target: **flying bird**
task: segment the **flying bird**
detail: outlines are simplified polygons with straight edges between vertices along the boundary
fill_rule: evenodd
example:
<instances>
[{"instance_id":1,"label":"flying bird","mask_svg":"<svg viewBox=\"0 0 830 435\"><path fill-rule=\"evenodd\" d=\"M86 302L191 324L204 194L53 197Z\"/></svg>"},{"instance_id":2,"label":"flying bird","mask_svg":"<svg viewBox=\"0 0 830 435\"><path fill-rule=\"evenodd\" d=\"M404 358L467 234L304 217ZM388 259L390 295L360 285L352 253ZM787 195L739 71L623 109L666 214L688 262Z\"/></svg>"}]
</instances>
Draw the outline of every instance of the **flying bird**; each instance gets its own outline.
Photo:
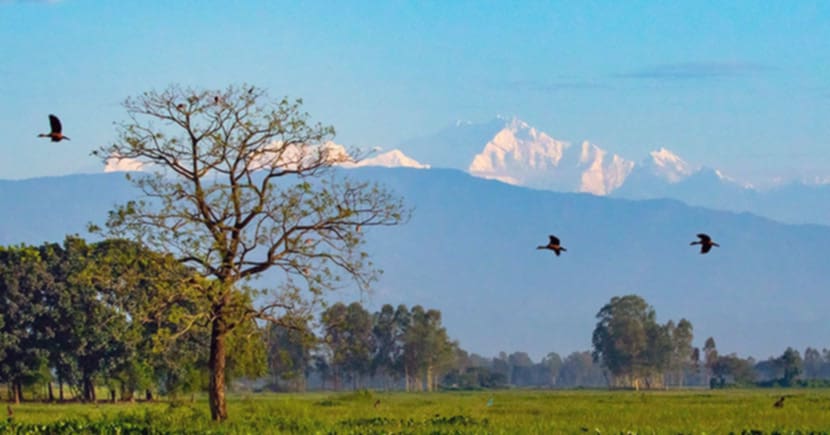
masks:
<instances>
[{"instance_id":1,"label":"flying bird","mask_svg":"<svg viewBox=\"0 0 830 435\"><path fill-rule=\"evenodd\" d=\"M560 241L557 237L553 235L549 235L550 242L547 245L537 246L537 249L549 249L554 251L558 257L562 251L566 251L568 250L560 245Z\"/></svg>"},{"instance_id":2,"label":"flying bird","mask_svg":"<svg viewBox=\"0 0 830 435\"><path fill-rule=\"evenodd\" d=\"M774 404L774 407L778 408L782 408L784 406L785 396L781 396Z\"/></svg>"},{"instance_id":3,"label":"flying bird","mask_svg":"<svg viewBox=\"0 0 830 435\"><path fill-rule=\"evenodd\" d=\"M700 233L696 236L701 240L691 242L690 245L697 245L697 244L701 245L701 254L707 254L713 246L719 247L720 245L712 241L710 236L704 233Z\"/></svg>"},{"instance_id":4,"label":"flying bird","mask_svg":"<svg viewBox=\"0 0 830 435\"><path fill-rule=\"evenodd\" d=\"M60 120L55 115L51 114L49 115L50 127L51 132L47 134L45 133L39 134L38 137L50 137L52 142L58 142L62 140L70 140L70 138L62 134L62 126Z\"/></svg>"}]
</instances>

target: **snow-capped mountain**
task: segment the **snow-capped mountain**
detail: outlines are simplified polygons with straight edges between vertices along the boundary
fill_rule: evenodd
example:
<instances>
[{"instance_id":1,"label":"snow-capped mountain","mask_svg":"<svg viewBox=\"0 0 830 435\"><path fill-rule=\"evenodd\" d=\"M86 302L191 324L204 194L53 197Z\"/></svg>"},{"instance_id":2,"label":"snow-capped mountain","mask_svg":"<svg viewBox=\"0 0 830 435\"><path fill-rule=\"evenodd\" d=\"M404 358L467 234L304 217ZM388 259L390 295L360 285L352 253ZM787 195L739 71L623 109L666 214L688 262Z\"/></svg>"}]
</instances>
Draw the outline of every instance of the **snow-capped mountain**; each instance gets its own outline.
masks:
<instances>
[{"instance_id":1,"label":"snow-capped mountain","mask_svg":"<svg viewBox=\"0 0 830 435\"><path fill-rule=\"evenodd\" d=\"M655 150L639 163L604 149L588 141L583 141L580 146L555 138L516 117L510 119L500 116L486 123L457 122L436 134L401 143L400 148L414 154L418 160L433 167L462 169L474 176L502 181L510 184L547 190L575 192L642 198L664 197L679 183L690 181L684 184L686 191L693 190L699 180L705 180L707 188L712 188L713 182L726 184L728 190L749 188L713 169L714 181L706 168L692 165L664 147Z\"/></svg>"},{"instance_id":2,"label":"snow-capped mountain","mask_svg":"<svg viewBox=\"0 0 830 435\"><path fill-rule=\"evenodd\" d=\"M586 141L579 147L574 147L568 142L558 140L530 126L524 121L514 118L505 125L484 147L481 152L474 156L467 170L470 174L481 177L500 180L512 184L550 190L587 192L599 195L606 195L620 186L634 166L633 162L627 160L616 154L611 154L597 146Z\"/></svg>"},{"instance_id":3,"label":"snow-capped mountain","mask_svg":"<svg viewBox=\"0 0 830 435\"><path fill-rule=\"evenodd\" d=\"M661 147L660 149L651 152L649 157L640 166L641 169L649 172L649 173L670 183L675 183L684 179L694 173L697 170L677 155L673 153L665 148Z\"/></svg>"},{"instance_id":4,"label":"snow-capped mountain","mask_svg":"<svg viewBox=\"0 0 830 435\"><path fill-rule=\"evenodd\" d=\"M394 167L405 167L421 169L428 169L430 165L421 163L414 159L408 156L398 149L393 149L393 150L379 154L375 156L361 160L352 166L371 166Z\"/></svg>"}]
</instances>

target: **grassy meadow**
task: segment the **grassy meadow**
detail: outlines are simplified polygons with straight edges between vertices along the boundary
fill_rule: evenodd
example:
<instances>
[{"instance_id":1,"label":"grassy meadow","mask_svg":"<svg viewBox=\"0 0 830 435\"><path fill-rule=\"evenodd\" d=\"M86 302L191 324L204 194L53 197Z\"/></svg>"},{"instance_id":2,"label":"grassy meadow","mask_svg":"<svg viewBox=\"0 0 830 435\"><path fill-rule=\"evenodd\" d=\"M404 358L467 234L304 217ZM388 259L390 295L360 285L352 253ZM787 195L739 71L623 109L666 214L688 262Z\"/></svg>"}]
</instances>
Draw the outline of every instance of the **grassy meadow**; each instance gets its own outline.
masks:
<instances>
[{"instance_id":1,"label":"grassy meadow","mask_svg":"<svg viewBox=\"0 0 830 435\"><path fill-rule=\"evenodd\" d=\"M487 433L502 434L525 433L709 433L830 433L830 390L755 390L686 391L541 391L525 390L425 393L388 393L376 392L233 395L229 397L230 420L220 426L210 422L207 403L204 398L191 402L128 403L91 405L25 403L14 407L13 419L0 426L5 433L233 433L245 434L274 433L370 434L401 433ZM772 405L780 395L788 396L782 409Z\"/></svg>"}]
</instances>

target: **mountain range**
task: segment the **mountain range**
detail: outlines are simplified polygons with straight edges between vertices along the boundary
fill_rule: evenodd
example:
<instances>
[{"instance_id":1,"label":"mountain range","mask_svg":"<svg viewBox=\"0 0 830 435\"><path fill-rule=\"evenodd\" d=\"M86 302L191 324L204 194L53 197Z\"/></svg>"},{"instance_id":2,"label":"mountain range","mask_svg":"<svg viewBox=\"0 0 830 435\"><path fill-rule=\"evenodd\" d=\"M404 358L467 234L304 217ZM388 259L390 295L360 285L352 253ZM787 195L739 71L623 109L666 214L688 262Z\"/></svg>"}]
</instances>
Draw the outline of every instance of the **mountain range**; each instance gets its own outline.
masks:
<instances>
[{"instance_id":1,"label":"mountain range","mask_svg":"<svg viewBox=\"0 0 830 435\"><path fill-rule=\"evenodd\" d=\"M529 188L477 177L460 170L367 167L340 170L344 176L379 181L397 192L414 211L411 221L401 226L367 229L367 250L384 273L364 300L373 309L384 303L420 304L441 310L450 335L466 350L490 356L500 351L527 351L535 360L553 350L565 355L571 351L589 349L597 311L614 296L634 293L643 296L656 310L659 322L687 318L694 326L696 347L712 335L722 353L736 352L761 358L780 354L788 345L803 350L805 346L827 347L830 330L823 307L830 305L830 294L826 289L830 274L823 255L830 241L830 226L785 224L747 213L736 213L686 205L676 200L633 200L583 193L558 192ZM135 198L137 193L120 173L42 178L0 182L0 245L63 240L65 233L85 234L87 222L101 223L113 205ZM722 246L703 256L689 244L698 232L707 232ZM558 235L568 250L559 257L535 247L546 243L548 234ZM350 300L360 297L356 291L344 290L333 297Z\"/></svg>"},{"instance_id":2,"label":"mountain range","mask_svg":"<svg viewBox=\"0 0 830 435\"><path fill-rule=\"evenodd\" d=\"M498 180L514 185L561 192L584 192L596 195L635 199L676 199L694 205L739 212L750 212L785 222L830 224L830 185L793 183L762 190L734 179L715 168L692 165L665 147L654 150L647 157L637 160L628 158L587 141L577 145L555 138L519 119L499 117L484 123L458 122L434 134L402 142L394 152L411 157L413 161L436 168L451 168L461 170L478 177ZM399 166L416 166L411 163Z\"/></svg>"}]
</instances>

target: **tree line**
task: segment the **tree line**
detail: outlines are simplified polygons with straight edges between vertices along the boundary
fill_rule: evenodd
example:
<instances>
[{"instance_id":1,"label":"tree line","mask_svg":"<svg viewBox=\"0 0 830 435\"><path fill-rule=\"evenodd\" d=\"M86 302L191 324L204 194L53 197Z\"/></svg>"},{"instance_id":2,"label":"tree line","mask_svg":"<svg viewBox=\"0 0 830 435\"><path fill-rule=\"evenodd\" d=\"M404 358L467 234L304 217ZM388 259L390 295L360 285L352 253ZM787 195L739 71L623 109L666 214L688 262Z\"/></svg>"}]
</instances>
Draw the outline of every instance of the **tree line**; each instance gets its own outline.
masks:
<instances>
[{"instance_id":1,"label":"tree line","mask_svg":"<svg viewBox=\"0 0 830 435\"><path fill-rule=\"evenodd\" d=\"M293 311L269 323L248 322L236 326L229 337L228 378L248 381L261 389L284 390L377 388L416 391L517 387L569 388L580 387L662 388L672 386L707 385L714 388L736 385L787 386L825 385L830 377L830 350L805 349L804 355L789 347L781 355L761 361L718 352L714 339L708 338L701 349L693 346L693 326L687 319L657 324L655 310L637 295L615 297L598 311L592 351L574 352L564 358L552 351L535 363L526 352L501 353L491 358L465 351L442 324L442 312L420 306L384 305L373 314L359 303L335 303L320 311L318 317ZM210 326L200 288L204 278L169 255L154 252L136 242L114 239L91 243L73 236L60 243L0 247L0 382L7 383L11 401L18 402L24 398L24 387L44 386L46 399L96 401L101 388L109 392L109 400L134 400L140 391L144 400L159 394L174 396L206 390L209 384L208 349Z\"/></svg>"},{"instance_id":2,"label":"tree line","mask_svg":"<svg viewBox=\"0 0 830 435\"><path fill-rule=\"evenodd\" d=\"M657 322L655 310L642 298L636 295L613 297L597 314L598 321L592 336L594 361L600 363L608 375L608 385L612 387L633 388L661 388L667 386L695 385L716 388L735 386L825 386L830 384L830 349L820 351L811 347L806 348L803 359L796 349L789 347L779 356L757 361L751 357L743 358L734 353L723 355L718 352L714 338L710 337L706 339L702 348L692 346L693 326L688 320L670 321L662 325Z\"/></svg>"},{"instance_id":3,"label":"tree line","mask_svg":"<svg viewBox=\"0 0 830 435\"><path fill-rule=\"evenodd\" d=\"M308 389L347 389L370 388L411 391L435 391L439 389L470 389L542 386L549 387L602 386L606 384L601 367L593 361L589 352L575 352L563 358L553 351L538 363L534 363L526 352L502 353L492 359L465 351L456 340L451 339L441 321L441 311L416 305L410 308L405 305L383 305L379 311L371 313L358 302L348 304L336 303L322 312L317 334L308 323L289 326L274 324L267 327L266 340L270 381L263 388L280 391L304 391Z\"/></svg>"}]
</instances>

